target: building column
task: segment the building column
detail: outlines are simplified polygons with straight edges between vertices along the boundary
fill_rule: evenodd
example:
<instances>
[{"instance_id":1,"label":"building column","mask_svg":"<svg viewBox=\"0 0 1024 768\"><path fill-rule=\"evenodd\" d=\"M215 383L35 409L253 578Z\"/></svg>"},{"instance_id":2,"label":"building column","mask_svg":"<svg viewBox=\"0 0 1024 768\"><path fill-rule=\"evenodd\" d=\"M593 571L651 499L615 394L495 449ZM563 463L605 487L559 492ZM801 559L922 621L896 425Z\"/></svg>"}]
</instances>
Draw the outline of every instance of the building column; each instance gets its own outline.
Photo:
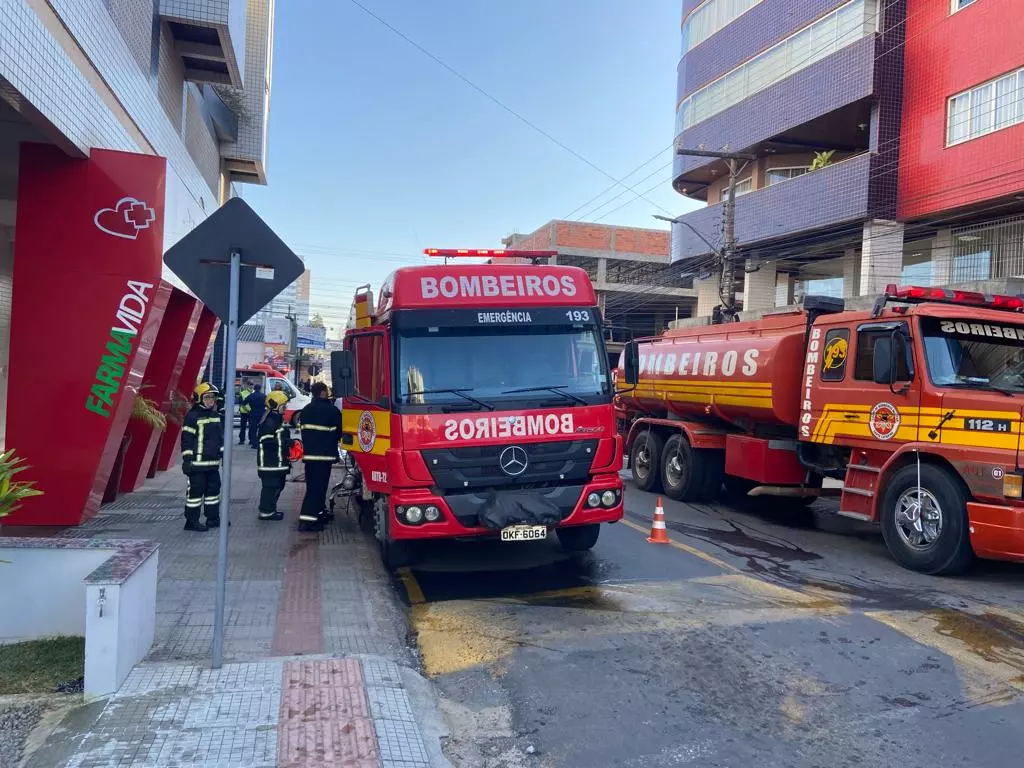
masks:
<instances>
[{"instance_id":1,"label":"building column","mask_svg":"<svg viewBox=\"0 0 1024 768\"><path fill-rule=\"evenodd\" d=\"M597 287L603 288L607 283L607 259L603 258L599 258L597 261L596 281Z\"/></svg>"},{"instance_id":2,"label":"building column","mask_svg":"<svg viewBox=\"0 0 1024 768\"><path fill-rule=\"evenodd\" d=\"M931 250L933 282L935 286L943 286L952 282L953 276L953 243L952 230L948 228L938 231L932 243Z\"/></svg>"},{"instance_id":3,"label":"building column","mask_svg":"<svg viewBox=\"0 0 1024 768\"><path fill-rule=\"evenodd\" d=\"M776 278L775 307L786 307L794 304L793 276L789 273L777 273Z\"/></svg>"},{"instance_id":4,"label":"building column","mask_svg":"<svg viewBox=\"0 0 1024 768\"><path fill-rule=\"evenodd\" d=\"M863 231L859 296L866 296L878 294L884 291L886 285L899 282L902 271L904 227L902 223L876 219L865 223Z\"/></svg>"},{"instance_id":5,"label":"building column","mask_svg":"<svg viewBox=\"0 0 1024 768\"><path fill-rule=\"evenodd\" d=\"M843 298L846 299L857 297L860 284L860 257L855 248L846 248L842 260Z\"/></svg>"},{"instance_id":6,"label":"building column","mask_svg":"<svg viewBox=\"0 0 1024 768\"><path fill-rule=\"evenodd\" d=\"M697 302L694 314L695 317L711 317L714 308L722 303L719 294L719 280L717 275L706 279L694 279L694 287L697 292Z\"/></svg>"},{"instance_id":7,"label":"building column","mask_svg":"<svg viewBox=\"0 0 1024 768\"><path fill-rule=\"evenodd\" d=\"M772 310L776 307L776 266L774 262L757 264L754 260L747 260L745 267L749 270L757 268L757 271L747 272L745 276L743 294L743 312Z\"/></svg>"}]
</instances>

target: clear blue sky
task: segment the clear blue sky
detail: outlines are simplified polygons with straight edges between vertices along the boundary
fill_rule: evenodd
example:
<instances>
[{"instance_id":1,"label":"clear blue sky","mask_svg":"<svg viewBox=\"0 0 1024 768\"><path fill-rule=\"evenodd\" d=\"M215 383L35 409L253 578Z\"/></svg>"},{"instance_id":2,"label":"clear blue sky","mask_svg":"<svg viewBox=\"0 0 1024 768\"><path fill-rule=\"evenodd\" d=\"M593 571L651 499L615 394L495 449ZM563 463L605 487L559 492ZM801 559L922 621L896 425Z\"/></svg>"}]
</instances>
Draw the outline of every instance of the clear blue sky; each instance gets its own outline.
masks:
<instances>
[{"instance_id":1,"label":"clear blue sky","mask_svg":"<svg viewBox=\"0 0 1024 768\"><path fill-rule=\"evenodd\" d=\"M420 263L424 247L501 247L501 238L513 231L530 232L552 219L564 217L614 182L506 112L347 0L289 0L277 3L267 188L246 187L242 194L306 261L313 274L312 312L321 311L330 326L345 321L355 286L370 282L376 289L388 272L404 263ZM608 173L621 179L660 151L659 157L626 179L653 202L677 214L694 207L671 189L669 164L674 122L675 71L680 49L680 0L360 0L363 4L478 85ZM617 187L570 218L649 227L668 227L650 217L659 207Z\"/></svg>"}]
</instances>

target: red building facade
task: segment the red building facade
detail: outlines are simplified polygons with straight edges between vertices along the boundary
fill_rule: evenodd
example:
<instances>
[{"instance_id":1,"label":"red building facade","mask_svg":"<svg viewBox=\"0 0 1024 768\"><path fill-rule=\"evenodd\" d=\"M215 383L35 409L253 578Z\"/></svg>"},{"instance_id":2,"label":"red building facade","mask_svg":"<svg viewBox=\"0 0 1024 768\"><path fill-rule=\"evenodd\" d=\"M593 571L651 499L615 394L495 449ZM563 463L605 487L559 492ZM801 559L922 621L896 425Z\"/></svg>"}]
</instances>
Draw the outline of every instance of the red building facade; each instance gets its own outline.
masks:
<instances>
[{"instance_id":1,"label":"red building facade","mask_svg":"<svg viewBox=\"0 0 1024 768\"><path fill-rule=\"evenodd\" d=\"M1024 191L1024 71L1024 8L1019 0L907 0L904 100L898 204L899 219L911 220L951 210L980 206Z\"/></svg>"}]
</instances>

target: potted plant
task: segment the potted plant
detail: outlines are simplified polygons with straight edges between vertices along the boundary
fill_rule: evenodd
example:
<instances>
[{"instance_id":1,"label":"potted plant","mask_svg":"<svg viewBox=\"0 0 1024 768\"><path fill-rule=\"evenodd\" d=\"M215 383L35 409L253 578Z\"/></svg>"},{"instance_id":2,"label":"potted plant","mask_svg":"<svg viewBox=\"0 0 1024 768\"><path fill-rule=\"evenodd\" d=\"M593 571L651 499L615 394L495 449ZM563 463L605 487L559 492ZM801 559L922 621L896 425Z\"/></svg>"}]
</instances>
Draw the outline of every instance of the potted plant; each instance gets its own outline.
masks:
<instances>
[{"instance_id":1,"label":"potted plant","mask_svg":"<svg viewBox=\"0 0 1024 768\"><path fill-rule=\"evenodd\" d=\"M828 167L831 163L836 150L828 150L830 151L817 152L812 162L808 167L808 171L811 172Z\"/></svg>"},{"instance_id":2,"label":"potted plant","mask_svg":"<svg viewBox=\"0 0 1024 768\"><path fill-rule=\"evenodd\" d=\"M42 495L42 491L37 490L32 482L14 480L15 475L28 469L23 459L15 457L15 451L11 449L0 453L0 521L19 508L24 500L31 497Z\"/></svg>"},{"instance_id":3,"label":"potted plant","mask_svg":"<svg viewBox=\"0 0 1024 768\"><path fill-rule=\"evenodd\" d=\"M139 421L161 432L166 429L167 419L156 402L142 394L151 385L143 385L140 389L135 391L130 420ZM108 481L101 503L110 503L116 499L120 487L124 458L131 441L131 434L126 430L122 438Z\"/></svg>"}]
</instances>

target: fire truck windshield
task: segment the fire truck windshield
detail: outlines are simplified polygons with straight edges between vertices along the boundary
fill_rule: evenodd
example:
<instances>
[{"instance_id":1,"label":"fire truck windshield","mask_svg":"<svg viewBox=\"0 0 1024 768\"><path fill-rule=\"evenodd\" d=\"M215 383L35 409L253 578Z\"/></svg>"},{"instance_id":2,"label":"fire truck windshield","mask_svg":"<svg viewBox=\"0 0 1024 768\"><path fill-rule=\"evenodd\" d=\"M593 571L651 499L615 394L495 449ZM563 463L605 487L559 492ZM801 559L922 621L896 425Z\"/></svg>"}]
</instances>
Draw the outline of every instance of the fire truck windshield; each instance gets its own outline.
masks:
<instances>
[{"instance_id":1,"label":"fire truck windshield","mask_svg":"<svg viewBox=\"0 0 1024 768\"><path fill-rule=\"evenodd\" d=\"M1024 393L1024 326L1018 325L981 323L935 318L923 318L921 324L926 360L932 382L938 386L984 389L1010 394Z\"/></svg>"},{"instance_id":2,"label":"fire truck windshield","mask_svg":"<svg viewBox=\"0 0 1024 768\"><path fill-rule=\"evenodd\" d=\"M610 402L611 393L607 358L595 327L531 326L506 328L445 327L406 329L398 333L397 356L402 409L419 406L444 406L446 411L480 409L480 401L495 407L527 407L541 403L556 402L567 407Z\"/></svg>"}]
</instances>

